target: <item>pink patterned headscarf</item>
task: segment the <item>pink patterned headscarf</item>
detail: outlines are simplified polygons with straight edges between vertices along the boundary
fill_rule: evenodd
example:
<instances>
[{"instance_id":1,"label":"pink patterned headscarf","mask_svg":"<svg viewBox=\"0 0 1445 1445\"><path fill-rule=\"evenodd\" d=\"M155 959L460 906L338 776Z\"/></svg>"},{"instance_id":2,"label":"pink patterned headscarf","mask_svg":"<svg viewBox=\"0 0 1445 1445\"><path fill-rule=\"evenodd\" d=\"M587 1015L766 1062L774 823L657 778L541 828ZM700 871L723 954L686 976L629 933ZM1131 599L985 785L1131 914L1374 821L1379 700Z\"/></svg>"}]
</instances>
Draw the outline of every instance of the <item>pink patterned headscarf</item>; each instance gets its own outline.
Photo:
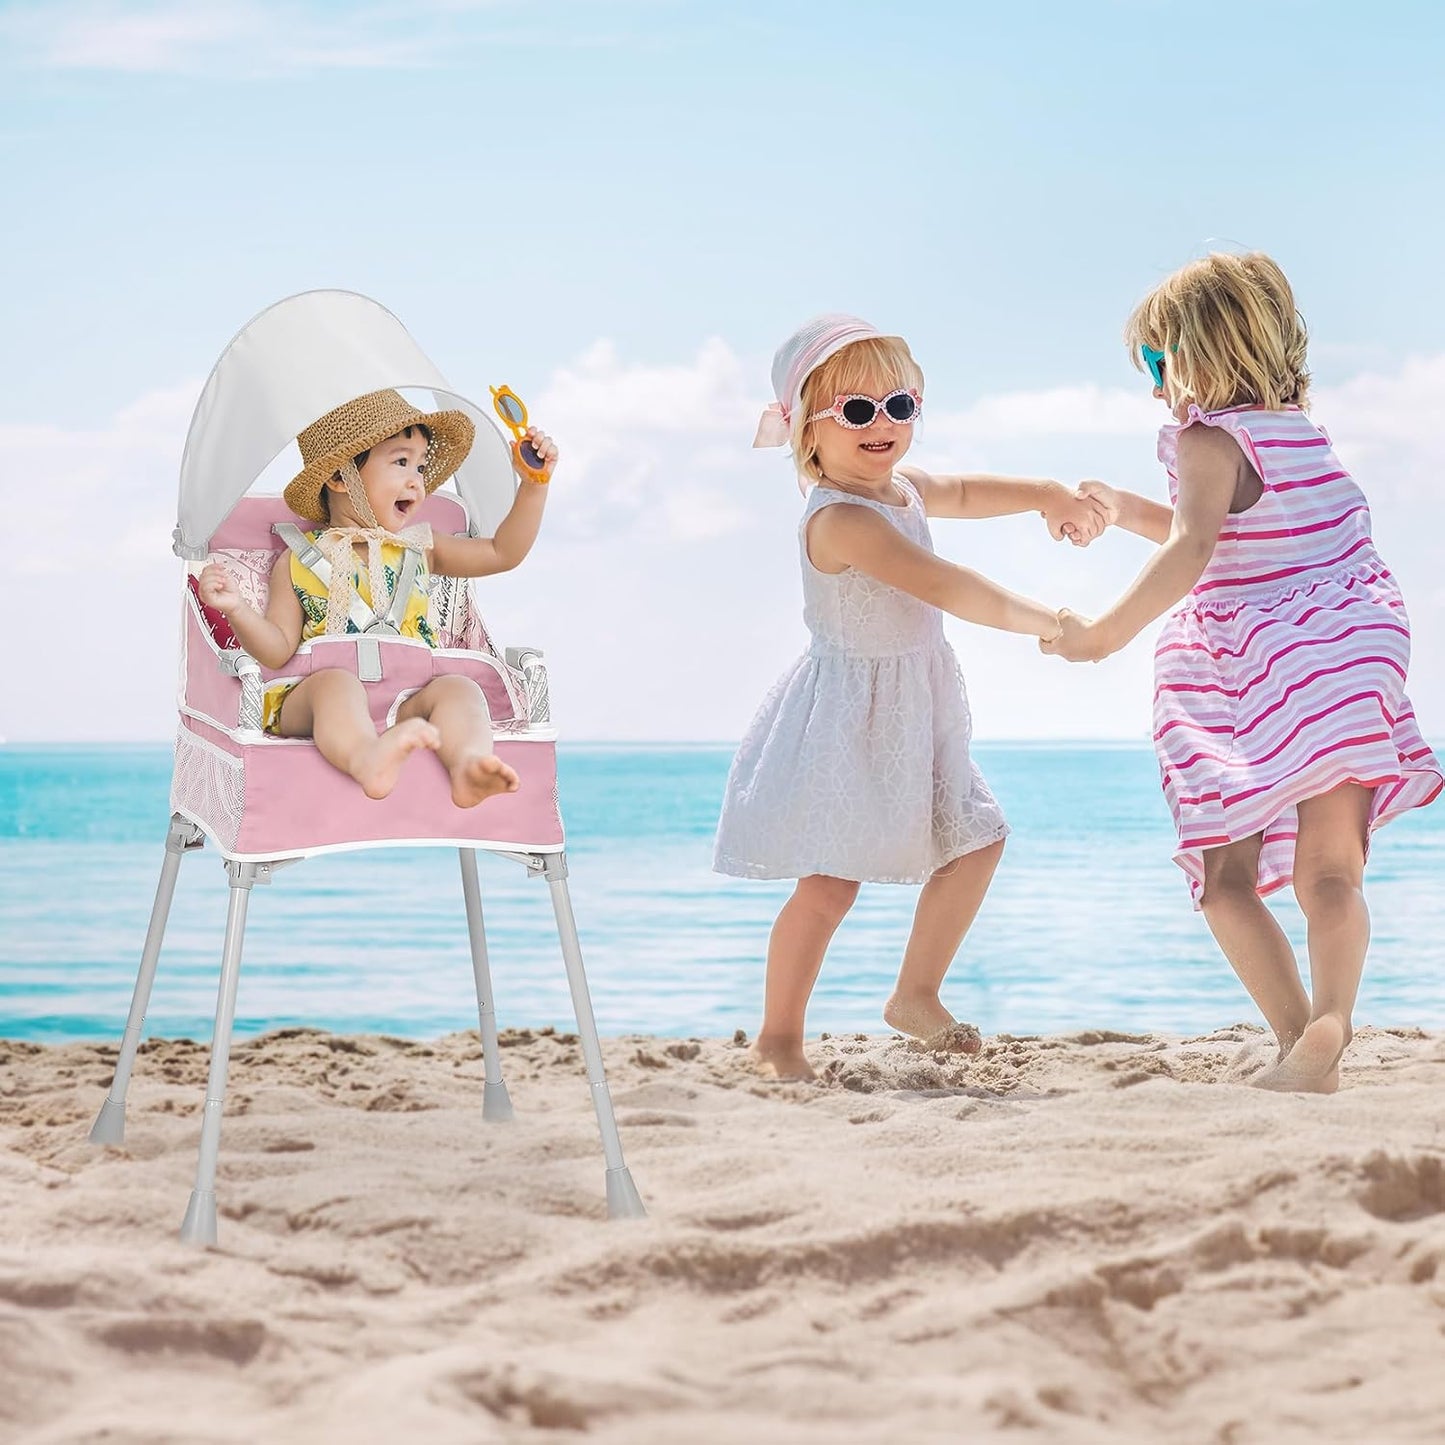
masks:
<instances>
[{"instance_id":1,"label":"pink patterned headscarf","mask_svg":"<svg viewBox=\"0 0 1445 1445\"><path fill-rule=\"evenodd\" d=\"M776 400L763 411L752 446L756 448L788 445L793 418L801 405L802 389L809 374L843 348L858 341L883 336L875 327L860 318L844 314L827 314L808 320L778 348L773 361L771 375Z\"/></svg>"}]
</instances>

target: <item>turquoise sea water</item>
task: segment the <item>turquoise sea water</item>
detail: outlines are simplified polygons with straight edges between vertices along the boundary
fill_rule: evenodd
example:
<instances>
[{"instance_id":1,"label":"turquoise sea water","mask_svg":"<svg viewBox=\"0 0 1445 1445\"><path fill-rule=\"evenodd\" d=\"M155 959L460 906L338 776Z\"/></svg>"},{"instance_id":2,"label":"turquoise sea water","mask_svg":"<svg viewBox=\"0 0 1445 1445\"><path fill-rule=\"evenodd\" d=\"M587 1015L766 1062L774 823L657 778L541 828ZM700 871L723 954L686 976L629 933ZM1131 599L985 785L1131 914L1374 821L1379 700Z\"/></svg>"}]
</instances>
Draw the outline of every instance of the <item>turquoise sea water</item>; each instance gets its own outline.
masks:
<instances>
[{"instance_id":1,"label":"turquoise sea water","mask_svg":"<svg viewBox=\"0 0 1445 1445\"><path fill-rule=\"evenodd\" d=\"M1028 1033L1088 1026L1194 1032L1253 1017L1251 1004L1219 955L1170 858L1172 830L1148 747L978 744L975 753L1015 827L999 875L944 990L948 1005L986 1030ZM710 872L711 844L730 753L727 748L562 746L559 772L576 911L599 1023L604 1033L723 1034L757 1025L768 928L790 885L727 880ZM172 754L167 745L137 747L0 747L0 1036L45 1040L120 1038L162 858ZM281 871L252 897L238 1001L239 1034L295 1024L423 1037L477 1023L457 860L452 850L391 849L312 860ZM1389 825L1376 839L1368 880L1375 935L1358 1013L1361 1022L1445 1027L1445 803ZM481 856L482 885L501 1025L568 1024L571 1010L546 887L512 862ZM184 859L147 1025L149 1035L210 1037L228 891L218 855L210 848ZM809 1016L810 1030L876 1030L906 936L917 888L866 887L828 955ZM1286 893L1276 906L1299 947L1298 915Z\"/></svg>"}]
</instances>

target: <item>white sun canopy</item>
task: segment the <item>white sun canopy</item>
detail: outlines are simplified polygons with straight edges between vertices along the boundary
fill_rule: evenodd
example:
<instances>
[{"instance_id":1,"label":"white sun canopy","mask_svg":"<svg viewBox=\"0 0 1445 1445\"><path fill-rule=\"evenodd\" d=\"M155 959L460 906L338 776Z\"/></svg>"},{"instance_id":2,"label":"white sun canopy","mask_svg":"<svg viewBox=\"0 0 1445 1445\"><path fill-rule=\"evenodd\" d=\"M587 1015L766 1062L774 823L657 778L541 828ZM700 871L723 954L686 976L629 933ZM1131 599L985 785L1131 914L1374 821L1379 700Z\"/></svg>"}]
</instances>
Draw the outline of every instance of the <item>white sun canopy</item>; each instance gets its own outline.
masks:
<instances>
[{"instance_id":1,"label":"white sun canopy","mask_svg":"<svg viewBox=\"0 0 1445 1445\"><path fill-rule=\"evenodd\" d=\"M174 550L185 559L204 559L214 530L269 464L309 423L354 397L382 388L430 392L437 407L463 409L478 426L474 447L453 480L467 506L475 532L490 536L511 506L516 484L508 441L490 413L454 391L395 316L380 304L354 292L318 289L282 300L256 316L223 351L204 387L192 418L182 461Z\"/></svg>"}]
</instances>

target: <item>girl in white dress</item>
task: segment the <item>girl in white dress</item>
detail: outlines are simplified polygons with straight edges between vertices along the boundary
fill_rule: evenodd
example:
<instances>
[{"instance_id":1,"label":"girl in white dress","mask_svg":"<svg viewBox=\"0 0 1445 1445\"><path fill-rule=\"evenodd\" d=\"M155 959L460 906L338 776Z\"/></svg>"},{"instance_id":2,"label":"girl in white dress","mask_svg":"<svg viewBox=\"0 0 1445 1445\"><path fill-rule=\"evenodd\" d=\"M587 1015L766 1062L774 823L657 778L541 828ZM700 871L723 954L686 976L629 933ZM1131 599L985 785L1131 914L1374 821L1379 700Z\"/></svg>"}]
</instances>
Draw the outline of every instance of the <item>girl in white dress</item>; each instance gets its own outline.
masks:
<instances>
[{"instance_id":1,"label":"girl in white dress","mask_svg":"<svg viewBox=\"0 0 1445 1445\"><path fill-rule=\"evenodd\" d=\"M715 869L739 877L799 880L773 927L768 951L763 1022L752 1055L761 1069L782 1078L814 1078L803 1049L805 1009L827 946L864 882L923 883L910 938L884 1020L900 1032L970 1053L982 1046L976 1029L958 1023L939 1000L940 985L992 879L1008 828L999 806L970 756L971 717L957 661L942 632L942 614L1046 640L1061 632L1057 611L935 556L926 517L982 518L1039 510L1053 535L1084 545L1103 529L1101 506L1053 481L981 476L936 476L902 466L922 404L923 376L905 343L853 317L830 315L808 322L778 350L771 373L778 402L765 413L754 445L790 445L801 487L810 488L799 532L809 649L768 694L739 748L729 776L716 844Z\"/></svg>"}]
</instances>

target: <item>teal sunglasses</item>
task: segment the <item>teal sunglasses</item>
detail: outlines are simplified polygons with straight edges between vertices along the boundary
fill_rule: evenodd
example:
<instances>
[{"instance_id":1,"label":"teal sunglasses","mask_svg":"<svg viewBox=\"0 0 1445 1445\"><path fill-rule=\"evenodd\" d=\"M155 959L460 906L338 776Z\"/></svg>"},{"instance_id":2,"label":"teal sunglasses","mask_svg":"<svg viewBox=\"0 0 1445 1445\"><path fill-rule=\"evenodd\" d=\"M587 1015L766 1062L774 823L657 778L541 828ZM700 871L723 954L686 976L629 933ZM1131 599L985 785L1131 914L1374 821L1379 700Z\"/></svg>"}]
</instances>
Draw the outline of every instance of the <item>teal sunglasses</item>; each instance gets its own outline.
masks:
<instances>
[{"instance_id":1,"label":"teal sunglasses","mask_svg":"<svg viewBox=\"0 0 1445 1445\"><path fill-rule=\"evenodd\" d=\"M1166 353L1141 343L1140 350L1142 359L1155 387L1162 389L1164 384L1164 365ZM1170 348L1171 353L1178 351L1177 344Z\"/></svg>"}]
</instances>

